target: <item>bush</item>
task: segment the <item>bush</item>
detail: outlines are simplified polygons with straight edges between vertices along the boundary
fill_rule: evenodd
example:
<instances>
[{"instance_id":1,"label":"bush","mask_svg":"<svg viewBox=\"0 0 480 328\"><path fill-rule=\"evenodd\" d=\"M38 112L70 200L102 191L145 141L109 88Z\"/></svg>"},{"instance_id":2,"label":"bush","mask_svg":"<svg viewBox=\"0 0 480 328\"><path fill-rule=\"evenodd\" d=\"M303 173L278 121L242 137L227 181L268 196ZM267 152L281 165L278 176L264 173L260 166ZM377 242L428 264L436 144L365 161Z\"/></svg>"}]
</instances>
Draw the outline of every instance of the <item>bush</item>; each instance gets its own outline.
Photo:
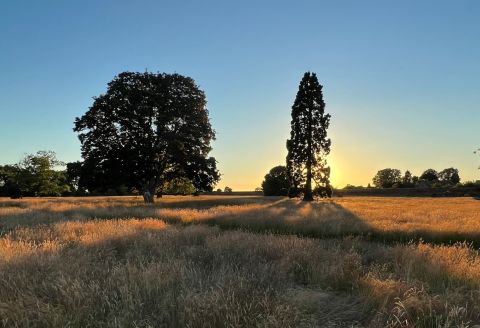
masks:
<instances>
[{"instance_id":1,"label":"bush","mask_svg":"<svg viewBox=\"0 0 480 328\"><path fill-rule=\"evenodd\" d=\"M265 196L287 196L289 188L289 181L286 166L276 166L269 171L265 176L264 180L262 184L263 191Z\"/></svg>"}]
</instances>

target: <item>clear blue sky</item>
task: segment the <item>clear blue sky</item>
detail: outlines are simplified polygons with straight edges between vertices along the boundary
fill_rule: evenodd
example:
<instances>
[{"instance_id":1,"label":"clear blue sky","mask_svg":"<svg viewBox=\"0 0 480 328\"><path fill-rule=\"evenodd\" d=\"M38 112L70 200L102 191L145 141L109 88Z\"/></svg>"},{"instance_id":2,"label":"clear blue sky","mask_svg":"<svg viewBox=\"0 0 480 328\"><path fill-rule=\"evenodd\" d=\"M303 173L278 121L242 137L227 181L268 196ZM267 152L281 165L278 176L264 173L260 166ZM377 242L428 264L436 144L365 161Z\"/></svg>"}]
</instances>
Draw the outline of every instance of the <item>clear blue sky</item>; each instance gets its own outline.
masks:
<instances>
[{"instance_id":1,"label":"clear blue sky","mask_svg":"<svg viewBox=\"0 0 480 328\"><path fill-rule=\"evenodd\" d=\"M389 167L412 170L416 174L430 167L438 170L452 166L459 168L463 180L480 179L477 169L480 159L471 152L480 146L480 2L475 0L443 1L190 1L56 1L17 0L0 2L0 163L15 163L25 154L43 150L55 150L62 161L80 160L80 144L72 130L74 118L83 114L92 103L92 97L105 92L107 82L124 70L175 72L193 77L206 93L213 126L217 132L213 155L218 159L223 178L218 187L230 186L235 190L250 190L259 185L266 171L276 164L283 164L285 156L285 141L289 134L290 111L302 73L307 70L315 71L323 85L327 111L333 115L330 133L333 144L331 157L334 185L367 184L378 169Z\"/></svg>"}]
</instances>

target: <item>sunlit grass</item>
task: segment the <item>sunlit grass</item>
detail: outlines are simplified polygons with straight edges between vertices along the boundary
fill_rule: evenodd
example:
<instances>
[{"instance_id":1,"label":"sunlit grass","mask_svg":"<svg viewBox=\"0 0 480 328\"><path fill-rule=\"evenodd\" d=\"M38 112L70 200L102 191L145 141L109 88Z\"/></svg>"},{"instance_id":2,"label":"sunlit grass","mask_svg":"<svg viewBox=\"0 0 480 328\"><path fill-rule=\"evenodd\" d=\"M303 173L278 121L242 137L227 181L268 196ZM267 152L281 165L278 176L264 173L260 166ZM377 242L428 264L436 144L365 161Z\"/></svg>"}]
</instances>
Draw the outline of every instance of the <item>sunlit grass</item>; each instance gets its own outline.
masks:
<instances>
[{"instance_id":1,"label":"sunlit grass","mask_svg":"<svg viewBox=\"0 0 480 328\"><path fill-rule=\"evenodd\" d=\"M133 197L0 200L0 321L3 326L104 327L226 327L471 327L480 322L480 253L470 244L479 240L480 202L468 198L342 198L309 204L283 198L207 196L201 197L165 197L153 206L144 206L140 198Z\"/></svg>"}]
</instances>

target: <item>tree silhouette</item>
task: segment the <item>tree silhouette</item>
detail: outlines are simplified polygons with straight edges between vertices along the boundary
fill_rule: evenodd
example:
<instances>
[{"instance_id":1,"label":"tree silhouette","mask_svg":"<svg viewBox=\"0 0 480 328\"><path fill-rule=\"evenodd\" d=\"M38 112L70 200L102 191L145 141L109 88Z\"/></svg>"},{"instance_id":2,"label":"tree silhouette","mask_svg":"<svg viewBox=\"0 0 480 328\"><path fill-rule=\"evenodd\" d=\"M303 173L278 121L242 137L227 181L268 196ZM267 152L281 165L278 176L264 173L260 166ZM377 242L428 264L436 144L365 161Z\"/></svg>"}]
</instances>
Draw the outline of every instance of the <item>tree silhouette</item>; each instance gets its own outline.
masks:
<instances>
[{"instance_id":1,"label":"tree silhouette","mask_svg":"<svg viewBox=\"0 0 480 328\"><path fill-rule=\"evenodd\" d=\"M22 198L22 191L18 183L18 179L20 174L20 168L16 165L4 165L0 167L0 197L7 196L13 198Z\"/></svg>"},{"instance_id":2,"label":"tree silhouette","mask_svg":"<svg viewBox=\"0 0 480 328\"><path fill-rule=\"evenodd\" d=\"M72 162L66 163L66 170L65 172L68 184L69 184L71 191L72 191L78 194L81 190L81 186L82 166L82 162L78 161L74 161L76 162Z\"/></svg>"},{"instance_id":3,"label":"tree silhouette","mask_svg":"<svg viewBox=\"0 0 480 328\"><path fill-rule=\"evenodd\" d=\"M297 197L300 193L305 179L304 178L302 170L302 166L294 164L296 163L293 160L293 152L290 150L293 149L292 140L287 140L287 147L286 170L289 181L289 186L287 194L289 198Z\"/></svg>"},{"instance_id":4,"label":"tree silhouette","mask_svg":"<svg viewBox=\"0 0 480 328\"><path fill-rule=\"evenodd\" d=\"M404 188L409 188L414 187L414 183L412 173L408 170L406 170L402 179L401 186Z\"/></svg>"},{"instance_id":5,"label":"tree silhouette","mask_svg":"<svg viewBox=\"0 0 480 328\"><path fill-rule=\"evenodd\" d=\"M459 173L458 169L456 169L452 167L453 168L447 168L443 170L438 173L438 178L441 183L448 185L455 185L459 183L460 181Z\"/></svg>"},{"instance_id":6,"label":"tree silhouette","mask_svg":"<svg viewBox=\"0 0 480 328\"><path fill-rule=\"evenodd\" d=\"M429 182L435 182L439 180L438 174L436 170L432 169L426 169L419 178L421 180L423 180Z\"/></svg>"},{"instance_id":7,"label":"tree silhouette","mask_svg":"<svg viewBox=\"0 0 480 328\"><path fill-rule=\"evenodd\" d=\"M176 178L188 178L198 190L210 190L219 179L215 158L207 156L211 149L210 143L216 135L210 125L204 92L198 88L193 79L176 74L123 72L117 76L110 82L106 93L95 98L92 106L82 117L76 119L74 131L78 133L82 148L83 164L93 176L89 179L92 185L101 185L103 181L141 190L146 202L153 202L154 196L158 187Z\"/></svg>"},{"instance_id":8,"label":"tree silhouette","mask_svg":"<svg viewBox=\"0 0 480 328\"><path fill-rule=\"evenodd\" d=\"M330 169L326 164L325 157L330 151L331 141L327 136L327 131L330 121L330 114L325 114L325 104L323 100L322 87L319 83L315 73L306 72L301 80L296 98L292 107L291 133L290 138L287 142L287 170L290 177L290 189L295 191L299 189L304 182L303 188L304 192L304 201L313 201L312 184L312 179L316 183L320 190L330 190L330 192L322 192L320 196L327 197L332 194L329 179L330 173ZM289 196L293 196L290 191Z\"/></svg>"},{"instance_id":9,"label":"tree silhouette","mask_svg":"<svg viewBox=\"0 0 480 328\"><path fill-rule=\"evenodd\" d=\"M263 191L265 196L285 196L288 194L289 184L289 180L286 167L284 166L276 166L269 171L265 176L262 185Z\"/></svg>"},{"instance_id":10,"label":"tree silhouette","mask_svg":"<svg viewBox=\"0 0 480 328\"><path fill-rule=\"evenodd\" d=\"M401 171L397 169L386 168L386 169L379 170L372 180L374 185L379 188L391 188L395 185L397 185L402 182L402 180Z\"/></svg>"}]
</instances>

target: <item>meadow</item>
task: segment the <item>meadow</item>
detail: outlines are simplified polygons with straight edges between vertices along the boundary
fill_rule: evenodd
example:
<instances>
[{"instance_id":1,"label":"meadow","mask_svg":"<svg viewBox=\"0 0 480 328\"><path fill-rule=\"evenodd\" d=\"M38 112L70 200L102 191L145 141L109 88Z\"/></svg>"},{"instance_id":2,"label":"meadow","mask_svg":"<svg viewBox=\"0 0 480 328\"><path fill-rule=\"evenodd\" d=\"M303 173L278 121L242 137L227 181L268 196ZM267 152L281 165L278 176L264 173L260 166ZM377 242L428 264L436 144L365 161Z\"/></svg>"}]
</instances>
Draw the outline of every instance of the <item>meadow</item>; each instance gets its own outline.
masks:
<instances>
[{"instance_id":1,"label":"meadow","mask_svg":"<svg viewBox=\"0 0 480 328\"><path fill-rule=\"evenodd\" d=\"M5 327L475 327L480 321L480 201L470 198L427 198L345 197L309 203L278 197L202 196L166 197L146 206L140 197L40 198L16 200L0 199L0 324Z\"/></svg>"}]
</instances>

